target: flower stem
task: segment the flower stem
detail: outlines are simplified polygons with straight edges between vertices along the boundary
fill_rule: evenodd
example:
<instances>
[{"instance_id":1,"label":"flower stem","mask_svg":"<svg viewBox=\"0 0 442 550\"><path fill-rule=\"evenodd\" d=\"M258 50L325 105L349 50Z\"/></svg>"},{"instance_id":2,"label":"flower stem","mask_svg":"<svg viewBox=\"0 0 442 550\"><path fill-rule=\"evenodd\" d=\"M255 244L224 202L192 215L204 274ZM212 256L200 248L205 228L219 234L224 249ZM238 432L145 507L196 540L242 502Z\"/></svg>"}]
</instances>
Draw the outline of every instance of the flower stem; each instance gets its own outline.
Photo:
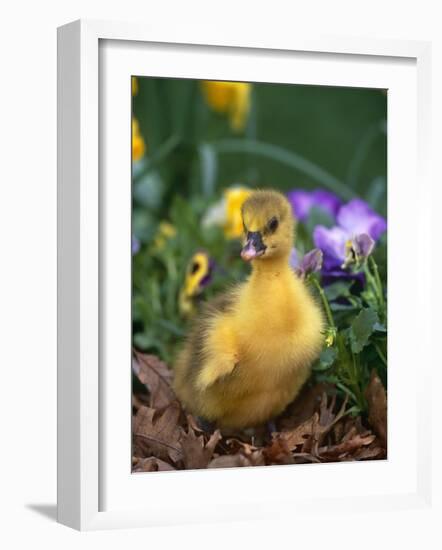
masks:
<instances>
[{"instance_id":1,"label":"flower stem","mask_svg":"<svg viewBox=\"0 0 442 550\"><path fill-rule=\"evenodd\" d=\"M384 299L382 282L381 282L377 265L373 257L370 256L367 263L365 267L365 273L367 277L368 283L372 286L376 299L378 307L378 311L383 322L385 318L385 301Z\"/></svg>"},{"instance_id":2,"label":"flower stem","mask_svg":"<svg viewBox=\"0 0 442 550\"><path fill-rule=\"evenodd\" d=\"M379 299L382 306L383 307L384 306L384 302L383 289L379 273L378 267L373 257L371 255L369 259L372 269L373 269L374 277L378 291Z\"/></svg>"},{"instance_id":3,"label":"flower stem","mask_svg":"<svg viewBox=\"0 0 442 550\"><path fill-rule=\"evenodd\" d=\"M310 281L313 282L313 283L319 294L321 298L327 318L329 324L332 328L336 329L336 328L331 310L327 299L323 289L315 277L310 277Z\"/></svg>"},{"instance_id":4,"label":"flower stem","mask_svg":"<svg viewBox=\"0 0 442 550\"><path fill-rule=\"evenodd\" d=\"M387 367L387 361L386 357L380 348L380 347L375 341L373 344L377 352L385 367Z\"/></svg>"}]
</instances>

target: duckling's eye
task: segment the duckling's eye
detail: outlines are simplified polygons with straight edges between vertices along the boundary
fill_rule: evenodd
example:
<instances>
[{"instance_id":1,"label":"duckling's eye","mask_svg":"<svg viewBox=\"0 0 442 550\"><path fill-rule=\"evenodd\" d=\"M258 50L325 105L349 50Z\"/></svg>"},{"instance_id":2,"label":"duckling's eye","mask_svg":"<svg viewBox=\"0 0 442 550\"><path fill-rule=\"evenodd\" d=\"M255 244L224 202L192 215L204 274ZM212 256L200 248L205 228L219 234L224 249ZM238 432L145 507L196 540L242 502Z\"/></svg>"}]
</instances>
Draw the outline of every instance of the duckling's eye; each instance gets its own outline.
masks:
<instances>
[{"instance_id":1,"label":"duckling's eye","mask_svg":"<svg viewBox=\"0 0 442 550\"><path fill-rule=\"evenodd\" d=\"M275 217L273 217L268 223L268 228L271 232L275 232L278 227L279 223L277 218Z\"/></svg>"}]
</instances>

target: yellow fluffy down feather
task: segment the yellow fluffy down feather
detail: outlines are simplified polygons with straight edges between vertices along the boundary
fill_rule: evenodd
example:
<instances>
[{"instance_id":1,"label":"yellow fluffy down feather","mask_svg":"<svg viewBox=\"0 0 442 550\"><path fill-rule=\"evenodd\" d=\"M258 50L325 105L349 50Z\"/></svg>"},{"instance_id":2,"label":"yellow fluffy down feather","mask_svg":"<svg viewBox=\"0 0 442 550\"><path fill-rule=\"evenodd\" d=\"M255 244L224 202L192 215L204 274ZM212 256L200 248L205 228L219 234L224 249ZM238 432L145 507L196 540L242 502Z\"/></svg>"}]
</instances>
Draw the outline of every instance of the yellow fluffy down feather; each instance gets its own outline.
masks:
<instances>
[{"instance_id":1,"label":"yellow fluffy down feather","mask_svg":"<svg viewBox=\"0 0 442 550\"><path fill-rule=\"evenodd\" d=\"M245 242L241 256L252 264L252 272L249 278L207 304L195 322L175 365L174 390L188 411L223 428L239 429L258 425L279 415L296 396L309 376L312 363L319 355L322 345L323 316L320 309L306 287L289 265L289 257L293 245L294 221L290 204L283 195L275 191L254 191L243 205L242 214L244 224Z\"/></svg>"}]
</instances>

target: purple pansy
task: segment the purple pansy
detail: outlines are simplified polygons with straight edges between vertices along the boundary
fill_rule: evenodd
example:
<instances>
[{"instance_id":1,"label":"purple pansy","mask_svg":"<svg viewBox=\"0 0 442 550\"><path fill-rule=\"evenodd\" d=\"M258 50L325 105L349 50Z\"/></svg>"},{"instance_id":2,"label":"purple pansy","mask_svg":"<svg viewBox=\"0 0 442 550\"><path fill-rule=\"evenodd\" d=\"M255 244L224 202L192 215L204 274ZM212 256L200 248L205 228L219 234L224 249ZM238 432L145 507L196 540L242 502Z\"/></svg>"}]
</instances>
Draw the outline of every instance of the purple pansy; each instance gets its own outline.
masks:
<instances>
[{"instance_id":1,"label":"purple pansy","mask_svg":"<svg viewBox=\"0 0 442 550\"><path fill-rule=\"evenodd\" d=\"M310 274L321 270L323 258L323 254L321 250L317 248L314 249L305 254L301 261L299 258L299 255L297 249L293 248L291 253L290 260L290 265L301 278L304 278Z\"/></svg>"},{"instance_id":2,"label":"purple pansy","mask_svg":"<svg viewBox=\"0 0 442 550\"><path fill-rule=\"evenodd\" d=\"M368 257L372 253L375 243L373 239L367 234L363 233L356 236L346 243L346 256L342 268L346 269L351 266L359 267Z\"/></svg>"},{"instance_id":3,"label":"purple pansy","mask_svg":"<svg viewBox=\"0 0 442 550\"><path fill-rule=\"evenodd\" d=\"M338 211L341 206L342 202L336 195L328 191L320 189L309 191L299 189L291 191L287 194L287 197L292 206L293 212L295 217L298 221L305 222L312 208L316 208L321 210L328 214L335 220Z\"/></svg>"},{"instance_id":4,"label":"purple pansy","mask_svg":"<svg viewBox=\"0 0 442 550\"><path fill-rule=\"evenodd\" d=\"M337 214L337 224L353 236L361 234L368 234L375 242L384 233L387 227L386 220L371 209L367 203L361 199L354 199L341 207Z\"/></svg>"},{"instance_id":5,"label":"purple pansy","mask_svg":"<svg viewBox=\"0 0 442 550\"><path fill-rule=\"evenodd\" d=\"M313 231L313 239L315 246L323 251L323 267L324 271L329 272L336 269L340 269L345 259L346 243L349 237L346 231L340 227L336 226L331 228L327 228L318 224Z\"/></svg>"},{"instance_id":6,"label":"purple pansy","mask_svg":"<svg viewBox=\"0 0 442 550\"><path fill-rule=\"evenodd\" d=\"M132 254L133 255L137 254L140 249L140 243L138 239L134 236L132 236L132 240L131 244Z\"/></svg>"},{"instance_id":7,"label":"purple pansy","mask_svg":"<svg viewBox=\"0 0 442 550\"><path fill-rule=\"evenodd\" d=\"M354 199L340 208L336 217L338 225L328 228L320 225L315 228L313 234L313 239L316 247L320 248L324 253L323 271L328 274L342 274L342 266L346 263L347 253L350 248L357 252L360 258L367 257L372 251L374 244L386 230L387 226L386 220L375 212L362 199Z\"/></svg>"},{"instance_id":8,"label":"purple pansy","mask_svg":"<svg viewBox=\"0 0 442 550\"><path fill-rule=\"evenodd\" d=\"M367 258L372 253L375 243L375 241L367 234L363 233L356 236L352 241L352 250L356 260L363 260Z\"/></svg>"}]
</instances>

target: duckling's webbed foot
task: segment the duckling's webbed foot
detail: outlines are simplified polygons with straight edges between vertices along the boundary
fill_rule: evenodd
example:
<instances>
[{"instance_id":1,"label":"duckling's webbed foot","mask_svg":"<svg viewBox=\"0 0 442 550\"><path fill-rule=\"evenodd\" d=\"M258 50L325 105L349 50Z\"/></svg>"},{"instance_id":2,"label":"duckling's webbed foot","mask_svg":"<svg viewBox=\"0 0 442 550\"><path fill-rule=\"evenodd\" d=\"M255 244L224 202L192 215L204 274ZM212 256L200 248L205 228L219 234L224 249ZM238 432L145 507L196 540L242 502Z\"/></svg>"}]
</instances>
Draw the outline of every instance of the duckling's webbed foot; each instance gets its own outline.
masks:
<instances>
[{"instance_id":1,"label":"duckling's webbed foot","mask_svg":"<svg viewBox=\"0 0 442 550\"><path fill-rule=\"evenodd\" d=\"M269 420L267 423L266 428L267 426L268 436L271 437L272 435L272 433L277 432L277 428L276 424L274 420Z\"/></svg>"},{"instance_id":2,"label":"duckling's webbed foot","mask_svg":"<svg viewBox=\"0 0 442 550\"><path fill-rule=\"evenodd\" d=\"M197 418L196 416L196 421L200 429L205 432L209 433L213 433L215 429L215 423L211 422L206 419L202 417L198 416Z\"/></svg>"}]
</instances>

